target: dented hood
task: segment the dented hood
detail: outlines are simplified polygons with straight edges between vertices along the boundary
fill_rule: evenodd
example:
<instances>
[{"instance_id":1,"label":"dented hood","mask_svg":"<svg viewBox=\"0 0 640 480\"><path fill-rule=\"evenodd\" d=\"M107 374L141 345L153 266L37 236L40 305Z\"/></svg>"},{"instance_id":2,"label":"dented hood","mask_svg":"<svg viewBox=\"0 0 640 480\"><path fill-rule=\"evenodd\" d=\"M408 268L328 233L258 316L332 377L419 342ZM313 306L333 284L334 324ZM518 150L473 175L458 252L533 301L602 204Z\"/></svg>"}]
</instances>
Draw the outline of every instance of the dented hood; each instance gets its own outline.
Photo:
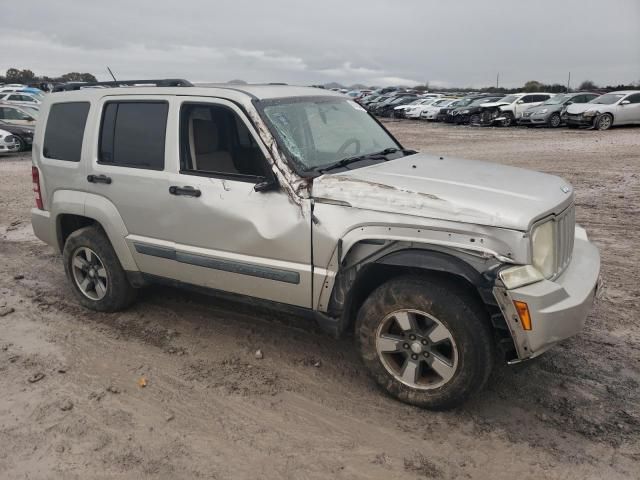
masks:
<instances>
[{"instance_id":1,"label":"dented hood","mask_svg":"<svg viewBox=\"0 0 640 480\"><path fill-rule=\"evenodd\" d=\"M480 107L489 108L505 106L510 104L509 102L505 102L498 101L494 102L491 102L483 103L479 105Z\"/></svg>"},{"instance_id":2,"label":"dented hood","mask_svg":"<svg viewBox=\"0 0 640 480\"><path fill-rule=\"evenodd\" d=\"M574 114L579 114L584 112L590 110L598 111L599 107L604 107L603 110L612 105L607 105L587 103L583 103L581 104L572 104L567 107L567 113Z\"/></svg>"},{"instance_id":3,"label":"dented hood","mask_svg":"<svg viewBox=\"0 0 640 480\"><path fill-rule=\"evenodd\" d=\"M559 213L573 201L573 188L559 177L519 168L485 162L419 154L415 154L398 159L340 173L329 173L315 179L312 188L312 195L317 201L343 204L358 208L484 225L527 231L533 222L551 213Z\"/></svg>"}]
</instances>

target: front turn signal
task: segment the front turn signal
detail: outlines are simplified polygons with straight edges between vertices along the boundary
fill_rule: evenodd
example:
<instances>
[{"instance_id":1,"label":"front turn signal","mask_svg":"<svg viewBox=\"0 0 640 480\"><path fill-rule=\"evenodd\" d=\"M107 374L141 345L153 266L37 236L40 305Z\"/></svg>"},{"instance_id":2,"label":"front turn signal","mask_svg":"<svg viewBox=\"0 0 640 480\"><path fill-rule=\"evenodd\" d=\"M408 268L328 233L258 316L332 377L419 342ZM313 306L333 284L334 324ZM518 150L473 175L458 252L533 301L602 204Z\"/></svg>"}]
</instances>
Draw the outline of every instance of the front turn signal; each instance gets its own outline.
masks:
<instances>
[{"instance_id":1,"label":"front turn signal","mask_svg":"<svg viewBox=\"0 0 640 480\"><path fill-rule=\"evenodd\" d=\"M531 317L529 311L528 306L526 302L518 301L513 301L518 314L522 326L524 330L532 330L532 326Z\"/></svg>"}]
</instances>

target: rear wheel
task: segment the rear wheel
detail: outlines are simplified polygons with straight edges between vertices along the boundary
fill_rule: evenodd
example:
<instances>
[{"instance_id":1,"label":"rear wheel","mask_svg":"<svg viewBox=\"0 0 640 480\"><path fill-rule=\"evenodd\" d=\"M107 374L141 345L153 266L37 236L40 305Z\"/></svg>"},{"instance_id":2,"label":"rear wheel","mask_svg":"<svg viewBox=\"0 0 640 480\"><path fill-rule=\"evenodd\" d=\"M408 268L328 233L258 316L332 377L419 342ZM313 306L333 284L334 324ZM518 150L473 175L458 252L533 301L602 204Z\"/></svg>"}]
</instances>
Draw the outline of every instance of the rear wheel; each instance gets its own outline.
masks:
<instances>
[{"instance_id":1,"label":"rear wheel","mask_svg":"<svg viewBox=\"0 0 640 480\"><path fill-rule=\"evenodd\" d=\"M613 118L610 114L606 113L600 116L596 121L596 125L595 125L598 130L607 130L612 126L613 122Z\"/></svg>"},{"instance_id":2,"label":"rear wheel","mask_svg":"<svg viewBox=\"0 0 640 480\"><path fill-rule=\"evenodd\" d=\"M553 128L556 128L560 126L561 122L561 118L559 114L557 113L553 113L550 117L548 121L549 126Z\"/></svg>"},{"instance_id":3,"label":"rear wheel","mask_svg":"<svg viewBox=\"0 0 640 480\"><path fill-rule=\"evenodd\" d=\"M459 405L484 386L490 374L493 362L493 341L485 313L475 299L452 284L437 282L416 277L405 277L387 282L373 292L360 309L357 320L356 334L361 355L365 364L376 381L389 393L404 402L431 409L446 409Z\"/></svg>"},{"instance_id":4,"label":"rear wheel","mask_svg":"<svg viewBox=\"0 0 640 480\"><path fill-rule=\"evenodd\" d=\"M63 255L66 274L72 285L73 291L82 305L91 309L104 312L113 312L123 309L132 303L136 296L136 290L131 286L114 250L102 229L96 226L88 226L75 231L66 240Z\"/></svg>"}]
</instances>

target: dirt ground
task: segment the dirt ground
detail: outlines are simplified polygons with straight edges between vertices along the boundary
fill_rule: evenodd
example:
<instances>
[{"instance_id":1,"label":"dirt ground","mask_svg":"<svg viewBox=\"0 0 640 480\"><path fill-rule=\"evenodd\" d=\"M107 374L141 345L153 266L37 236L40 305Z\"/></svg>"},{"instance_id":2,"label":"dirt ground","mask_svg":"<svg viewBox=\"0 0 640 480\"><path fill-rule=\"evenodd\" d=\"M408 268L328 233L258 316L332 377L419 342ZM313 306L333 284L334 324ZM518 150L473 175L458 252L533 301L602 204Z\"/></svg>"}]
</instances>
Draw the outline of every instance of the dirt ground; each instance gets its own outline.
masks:
<instances>
[{"instance_id":1,"label":"dirt ground","mask_svg":"<svg viewBox=\"0 0 640 480\"><path fill-rule=\"evenodd\" d=\"M349 339L335 341L300 320L167 288L147 288L132 309L120 314L97 314L77 305L64 275L60 255L33 237L28 213L33 203L29 155L0 157L0 308L0 375L0 479L200 478L225 479L416 479L420 478L563 479L638 478L640 470L640 329L636 310L640 304L640 128L620 128L605 132L560 130L484 129L399 121L386 123L406 146L437 154L496 161L561 175L577 188L577 221L585 226L602 253L604 290L582 333L523 366L498 368L485 392L457 411L434 413L404 405L384 395L366 375ZM262 360L255 357L257 348L264 353Z\"/></svg>"}]
</instances>

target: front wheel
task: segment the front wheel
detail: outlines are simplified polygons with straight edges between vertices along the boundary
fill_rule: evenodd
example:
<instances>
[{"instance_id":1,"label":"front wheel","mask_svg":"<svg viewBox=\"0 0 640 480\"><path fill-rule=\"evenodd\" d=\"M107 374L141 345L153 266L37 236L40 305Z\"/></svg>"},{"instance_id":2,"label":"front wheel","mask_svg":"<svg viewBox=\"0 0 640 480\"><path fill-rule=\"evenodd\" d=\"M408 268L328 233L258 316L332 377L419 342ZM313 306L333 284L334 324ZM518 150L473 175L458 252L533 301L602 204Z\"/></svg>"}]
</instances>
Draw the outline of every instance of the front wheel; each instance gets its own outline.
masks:
<instances>
[{"instance_id":1,"label":"front wheel","mask_svg":"<svg viewBox=\"0 0 640 480\"><path fill-rule=\"evenodd\" d=\"M375 290L362 306L358 314L356 325L356 336L363 361L375 380L389 393L403 402L431 409L445 409L454 407L462 403L485 385L491 371L493 362L493 342L488 320L482 308L474 298L453 284L423 279L419 277L405 277L389 281Z\"/></svg>"},{"instance_id":2,"label":"front wheel","mask_svg":"<svg viewBox=\"0 0 640 480\"><path fill-rule=\"evenodd\" d=\"M19 136L15 136L18 147L17 151L20 152L27 150L26 146L26 142L20 137Z\"/></svg>"},{"instance_id":3,"label":"front wheel","mask_svg":"<svg viewBox=\"0 0 640 480\"><path fill-rule=\"evenodd\" d=\"M506 127L510 127L514 125L515 123L515 119L514 115L510 112L504 112L503 116L502 125L502 126Z\"/></svg>"},{"instance_id":4,"label":"front wheel","mask_svg":"<svg viewBox=\"0 0 640 480\"><path fill-rule=\"evenodd\" d=\"M596 128L599 130L607 130L612 126L613 122L613 118L610 114L606 113L600 116L596 121Z\"/></svg>"},{"instance_id":5,"label":"front wheel","mask_svg":"<svg viewBox=\"0 0 640 480\"><path fill-rule=\"evenodd\" d=\"M559 114L555 113L550 116L550 117L548 121L549 126L552 128L556 128L560 126L561 124L561 118Z\"/></svg>"}]
</instances>

